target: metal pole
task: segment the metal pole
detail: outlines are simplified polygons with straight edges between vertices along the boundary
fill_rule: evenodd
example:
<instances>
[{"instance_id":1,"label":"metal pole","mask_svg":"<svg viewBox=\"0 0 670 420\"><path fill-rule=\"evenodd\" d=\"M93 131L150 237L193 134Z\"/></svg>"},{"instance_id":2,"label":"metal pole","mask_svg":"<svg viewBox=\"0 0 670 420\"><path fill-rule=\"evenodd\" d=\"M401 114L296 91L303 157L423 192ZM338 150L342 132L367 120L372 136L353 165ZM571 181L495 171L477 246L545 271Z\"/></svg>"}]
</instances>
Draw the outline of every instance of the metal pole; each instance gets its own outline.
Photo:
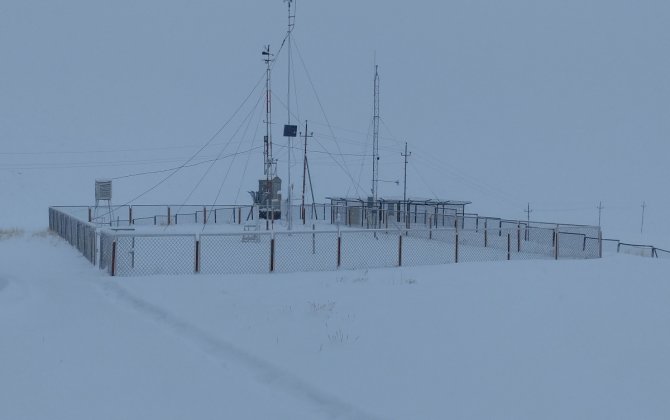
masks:
<instances>
[{"instance_id":1,"label":"metal pole","mask_svg":"<svg viewBox=\"0 0 670 420\"><path fill-rule=\"evenodd\" d=\"M644 221L645 212L646 206L647 208L646 202L643 201L641 208L642 206L641 228L641 233L643 233Z\"/></svg>"},{"instance_id":2,"label":"metal pole","mask_svg":"<svg viewBox=\"0 0 670 420\"><path fill-rule=\"evenodd\" d=\"M291 5L294 0L287 0L288 6L288 21L287 44L288 58L287 97L287 103L288 125L291 123L291 113L290 109L291 103L290 97L291 85L291 73L292 47L291 36L294 25L295 15L292 15L291 10ZM287 214L288 230L292 230L292 195L291 172L291 163L292 143L290 135L288 138L288 175L287 200L288 204L287 208L288 212Z\"/></svg>"},{"instance_id":3,"label":"metal pole","mask_svg":"<svg viewBox=\"0 0 670 420\"><path fill-rule=\"evenodd\" d=\"M405 206L405 217L407 217L407 181L406 183L407 177L407 169L408 157L412 154L407 152L407 142L405 142L405 152L400 155L404 157L404 180L403 182L404 186L403 199L403 203Z\"/></svg>"},{"instance_id":4,"label":"metal pole","mask_svg":"<svg viewBox=\"0 0 670 420\"><path fill-rule=\"evenodd\" d=\"M376 203L378 195L378 182L379 170L378 166L379 162L379 124L380 120L379 109L379 82L378 67L375 63L374 88L374 103L373 126L373 164L372 187L372 191L373 203Z\"/></svg>"},{"instance_id":5,"label":"metal pole","mask_svg":"<svg viewBox=\"0 0 670 420\"><path fill-rule=\"evenodd\" d=\"M304 144L304 149L303 172L302 192L301 203L301 217L303 221L304 225L306 221L305 202L305 191L306 187L307 167L307 139L313 136L313 133L308 134L308 129L307 120L305 121Z\"/></svg>"}]
</instances>

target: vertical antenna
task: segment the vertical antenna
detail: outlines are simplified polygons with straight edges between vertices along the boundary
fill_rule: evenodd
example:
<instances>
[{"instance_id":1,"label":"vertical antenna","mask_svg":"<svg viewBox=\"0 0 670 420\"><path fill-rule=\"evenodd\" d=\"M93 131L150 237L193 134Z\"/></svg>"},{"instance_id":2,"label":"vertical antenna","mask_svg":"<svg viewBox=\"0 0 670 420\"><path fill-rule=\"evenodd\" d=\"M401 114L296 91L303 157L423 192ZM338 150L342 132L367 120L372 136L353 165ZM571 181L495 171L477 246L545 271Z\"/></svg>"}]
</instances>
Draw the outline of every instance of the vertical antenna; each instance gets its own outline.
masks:
<instances>
[{"instance_id":1,"label":"vertical antenna","mask_svg":"<svg viewBox=\"0 0 670 420\"><path fill-rule=\"evenodd\" d=\"M276 169L272 154L271 119L271 71L272 55L270 51L270 45L266 45L262 53L266 67L266 116L265 120L266 128L266 134L264 140L264 172L268 181L274 178Z\"/></svg>"},{"instance_id":2,"label":"vertical antenna","mask_svg":"<svg viewBox=\"0 0 670 420\"><path fill-rule=\"evenodd\" d=\"M527 224L525 230L524 238L527 242L529 240L530 230L530 215L533 211L530 206L530 203L527 204L527 209L523 211L527 214Z\"/></svg>"},{"instance_id":3,"label":"vertical antenna","mask_svg":"<svg viewBox=\"0 0 670 420\"><path fill-rule=\"evenodd\" d=\"M308 134L308 125L306 119L305 123L304 142L304 149L303 172L302 192L301 205L301 217L303 221L304 225L306 221L305 200L306 180L308 164L307 161L307 139L313 136L313 132ZM310 182L310 188L311 186L311 180Z\"/></svg>"},{"instance_id":4,"label":"vertical antenna","mask_svg":"<svg viewBox=\"0 0 670 420\"><path fill-rule=\"evenodd\" d=\"M527 204L527 209L523 211L527 214L527 227L529 227L530 223L530 215L533 211L530 207L530 203Z\"/></svg>"},{"instance_id":5,"label":"vertical antenna","mask_svg":"<svg viewBox=\"0 0 670 420\"><path fill-rule=\"evenodd\" d=\"M372 187L372 192L373 202L376 203L378 198L378 194L379 170L378 166L379 162L379 122L380 118L379 113L379 82L378 67L375 63L374 90L374 105L373 128L373 164Z\"/></svg>"},{"instance_id":6,"label":"vertical antenna","mask_svg":"<svg viewBox=\"0 0 670 420\"><path fill-rule=\"evenodd\" d=\"M408 153L407 144L407 142L405 142L405 152L400 155L404 157L404 180L403 182L404 186L403 199L403 203L406 203L407 199L407 171L408 157L411 156L411 152Z\"/></svg>"},{"instance_id":7,"label":"vertical antenna","mask_svg":"<svg viewBox=\"0 0 670 420\"><path fill-rule=\"evenodd\" d=\"M292 14L291 5L296 0L284 0L288 5L288 29L287 36L288 72L287 107L288 121L287 125L291 126L291 115L290 106L291 102L290 98L291 86L291 60L292 56L291 45L291 35L294 27L295 17L294 11ZM288 230L292 230L292 194L291 171L291 159L292 147L291 136L287 136L288 144L288 179L287 194L288 210L287 214Z\"/></svg>"},{"instance_id":8,"label":"vertical antenna","mask_svg":"<svg viewBox=\"0 0 670 420\"><path fill-rule=\"evenodd\" d=\"M265 119L266 131L264 138L264 172L266 176L266 182L264 190L264 197L258 197L259 205L265 204L265 219L274 219L274 209L272 205L272 201L275 196L274 182L273 181L276 176L276 162L273 158L272 154L271 117L271 65L273 60L273 56L270 51L270 45L266 45L262 53L266 67L266 115ZM262 204L261 200L265 201Z\"/></svg>"},{"instance_id":9,"label":"vertical antenna","mask_svg":"<svg viewBox=\"0 0 670 420\"><path fill-rule=\"evenodd\" d=\"M405 152L400 155L404 157L404 179L403 183L404 187L403 195L404 217L407 222L408 207L407 200L407 169L408 157L411 156L411 152L408 153L407 146L407 142L405 142Z\"/></svg>"}]
</instances>

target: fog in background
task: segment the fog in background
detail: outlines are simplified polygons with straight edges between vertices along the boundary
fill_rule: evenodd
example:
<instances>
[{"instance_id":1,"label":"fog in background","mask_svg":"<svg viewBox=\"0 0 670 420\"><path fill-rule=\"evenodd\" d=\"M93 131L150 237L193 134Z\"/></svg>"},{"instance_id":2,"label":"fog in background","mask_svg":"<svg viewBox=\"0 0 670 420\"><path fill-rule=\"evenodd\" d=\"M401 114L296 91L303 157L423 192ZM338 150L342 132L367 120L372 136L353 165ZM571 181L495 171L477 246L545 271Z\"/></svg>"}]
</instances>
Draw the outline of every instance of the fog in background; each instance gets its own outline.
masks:
<instances>
[{"instance_id":1,"label":"fog in background","mask_svg":"<svg viewBox=\"0 0 670 420\"><path fill-rule=\"evenodd\" d=\"M403 142L409 142L408 190L410 196L473 201L467 210L484 215L525 219L525 206L530 202L533 219L590 224L598 223L598 202L603 201L602 225L606 236L670 247L670 198L667 191L670 123L670 3L663 1L570 0L552 1L331 1L298 1L293 50L292 120L310 124L309 157L317 202L334 195L367 196L371 186L372 117L374 63L378 63L381 81L380 179L382 196L402 196ZM223 126L251 93L235 117L191 163L239 153L235 156L183 169L135 202L144 203L250 204L249 193L264 176L261 145L264 132L262 106L264 64L260 53L266 43L277 53L286 32L287 5L280 1L214 2L148 1L136 2L3 0L0 4L0 227L46 227L48 205L92 204L94 180L173 168L186 162ZM280 176L286 181L287 147L280 128L287 120L287 45L282 48L273 67L273 137ZM114 204L123 204L156 185L171 172L114 179ZM300 190L302 170L301 143L296 142L293 191ZM645 232L640 236L641 202L646 201Z\"/></svg>"}]
</instances>

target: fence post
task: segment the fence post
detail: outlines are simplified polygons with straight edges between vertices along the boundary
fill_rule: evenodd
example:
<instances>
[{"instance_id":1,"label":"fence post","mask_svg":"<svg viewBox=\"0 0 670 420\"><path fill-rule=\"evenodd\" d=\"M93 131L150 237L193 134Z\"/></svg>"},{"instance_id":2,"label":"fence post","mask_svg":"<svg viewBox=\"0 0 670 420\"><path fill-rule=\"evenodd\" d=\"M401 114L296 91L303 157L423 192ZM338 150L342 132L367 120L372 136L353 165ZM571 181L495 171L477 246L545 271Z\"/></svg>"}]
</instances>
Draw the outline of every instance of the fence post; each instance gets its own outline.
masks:
<instances>
[{"instance_id":1,"label":"fence post","mask_svg":"<svg viewBox=\"0 0 670 420\"><path fill-rule=\"evenodd\" d=\"M275 264L275 241L274 234L271 239L270 246L270 272L274 272Z\"/></svg>"},{"instance_id":2,"label":"fence post","mask_svg":"<svg viewBox=\"0 0 670 420\"><path fill-rule=\"evenodd\" d=\"M555 259L558 260L559 258L559 230L557 229L555 229Z\"/></svg>"},{"instance_id":3,"label":"fence post","mask_svg":"<svg viewBox=\"0 0 670 420\"><path fill-rule=\"evenodd\" d=\"M132 210L132 206L129 206L128 210L129 212L129 225L132 225L133 223Z\"/></svg>"},{"instance_id":4,"label":"fence post","mask_svg":"<svg viewBox=\"0 0 670 420\"><path fill-rule=\"evenodd\" d=\"M238 218L238 224L241 224L241 207L238 207L238 215L237 220Z\"/></svg>"},{"instance_id":5,"label":"fence post","mask_svg":"<svg viewBox=\"0 0 670 420\"><path fill-rule=\"evenodd\" d=\"M430 218L430 222L429 235L429 239L432 240L432 234L433 226L432 217L433 217L431 214Z\"/></svg>"},{"instance_id":6,"label":"fence post","mask_svg":"<svg viewBox=\"0 0 670 420\"><path fill-rule=\"evenodd\" d=\"M403 234L399 235L399 241L398 258L398 265L399 267L402 266L402 235Z\"/></svg>"},{"instance_id":7,"label":"fence post","mask_svg":"<svg viewBox=\"0 0 670 420\"><path fill-rule=\"evenodd\" d=\"M203 209L203 224L207 224L207 213L206 206L204 206Z\"/></svg>"},{"instance_id":8,"label":"fence post","mask_svg":"<svg viewBox=\"0 0 670 420\"><path fill-rule=\"evenodd\" d=\"M171 225L171 208L169 207L168 206L167 211L168 225Z\"/></svg>"},{"instance_id":9,"label":"fence post","mask_svg":"<svg viewBox=\"0 0 670 420\"><path fill-rule=\"evenodd\" d=\"M92 210L89 206L88 208L88 222L91 223L92 221Z\"/></svg>"},{"instance_id":10,"label":"fence post","mask_svg":"<svg viewBox=\"0 0 670 420\"><path fill-rule=\"evenodd\" d=\"M195 246L195 273L199 273L200 271L200 241L196 239Z\"/></svg>"},{"instance_id":11,"label":"fence post","mask_svg":"<svg viewBox=\"0 0 670 420\"><path fill-rule=\"evenodd\" d=\"M459 261L459 235L460 234L456 233L455 238L455 263L458 263Z\"/></svg>"},{"instance_id":12,"label":"fence post","mask_svg":"<svg viewBox=\"0 0 670 420\"><path fill-rule=\"evenodd\" d=\"M111 270L111 276L115 276L116 274L116 254L117 244L115 239L112 243L112 247Z\"/></svg>"},{"instance_id":13,"label":"fence post","mask_svg":"<svg viewBox=\"0 0 670 420\"><path fill-rule=\"evenodd\" d=\"M339 268L341 265L341 237L338 233L337 242L337 267Z\"/></svg>"},{"instance_id":14,"label":"fence post","mask_svg":"<svg viewBox=\"0 0 670 420\"><path fill-rule=\"evenodd\" d=\"M521 252L521 242L520 227L520 223L517 223L517 252Z\"/></svg>"},{"instance_id":15,"label":"fence post","mask_svg":"<svg viewBox=\"0 0 670 420\"><path fill-rule=\"evenodd\" d=\"M511 235L512 234L508 233L507 238L507 260L510 260L511 258Z\"/></svg>"},{"instance_id":16,"label":"fence post","mask_svg":"<svg viewBox=\"0 0 670 420\"><path fill-rule=\"evenodd\" d=\"M487 247L488 245L488 237L487 220L489 219L485 219L484 222L484 247Z\"/></svg>"}]
</instances>

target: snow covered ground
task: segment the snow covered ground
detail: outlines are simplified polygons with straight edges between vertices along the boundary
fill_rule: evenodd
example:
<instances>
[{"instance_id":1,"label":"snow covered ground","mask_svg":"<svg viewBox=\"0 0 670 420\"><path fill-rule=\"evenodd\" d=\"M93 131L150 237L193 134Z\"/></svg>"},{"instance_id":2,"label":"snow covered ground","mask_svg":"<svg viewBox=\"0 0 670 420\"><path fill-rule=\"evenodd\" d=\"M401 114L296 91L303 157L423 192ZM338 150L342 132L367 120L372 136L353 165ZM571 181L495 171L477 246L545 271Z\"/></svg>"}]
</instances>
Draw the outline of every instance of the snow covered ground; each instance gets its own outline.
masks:
<instances>
[{"instance_id":1,"label":"snow covered ground","mask_svg":"<svg viewBox=\"0 0 670 420\"><path fill-rule=\"evenodd\" d=\"M92 205L95 178L114 178L114 203L244 203L262 173L262 95L248 93L266 71L259 48L270 42L280 61L273 75L275 157L286 188L288 146L278 134L287 117L281 97L287 90L286 57L278 54L286 23L285 3L254 0L240 2L123 1L119 2L4 0L0 8L0 381L0 419L491 419L670 419L669 261L610 254L601 260L498 262L319 273L111 278L92 266L64 241L45 232L49 205ZM604 237L670 249L668 145L670 2L552 1L414 2L301 2L294 38L296 48L295 121L310 120L309 162L318 197L368 194L371 162L372 59L379 60L381 79L380 194L400 196L405 141L409 142L408 194L474 202L467 210L491 217L524 218L563 223L597 224L601 215Z\"/></svg>"},{"instance_id":2,"label":"snow covered ground","mask_svg":"<svg viewBox=\"0 0 670 420\"><path fill-rule=\"evenodd\" d=\"M660 419L670 416L670 367L666 359L670 346L670 285L667 281L668 261L616 255L589 261L514 261L359 271L231 276L161 276L115 279L102 274L59 237L40 232L2 235L0 242L0 355L0 418L134 419L233 418L314 419L318 418L437 419L635 418Z\"/></svg>"}]
</instances>

